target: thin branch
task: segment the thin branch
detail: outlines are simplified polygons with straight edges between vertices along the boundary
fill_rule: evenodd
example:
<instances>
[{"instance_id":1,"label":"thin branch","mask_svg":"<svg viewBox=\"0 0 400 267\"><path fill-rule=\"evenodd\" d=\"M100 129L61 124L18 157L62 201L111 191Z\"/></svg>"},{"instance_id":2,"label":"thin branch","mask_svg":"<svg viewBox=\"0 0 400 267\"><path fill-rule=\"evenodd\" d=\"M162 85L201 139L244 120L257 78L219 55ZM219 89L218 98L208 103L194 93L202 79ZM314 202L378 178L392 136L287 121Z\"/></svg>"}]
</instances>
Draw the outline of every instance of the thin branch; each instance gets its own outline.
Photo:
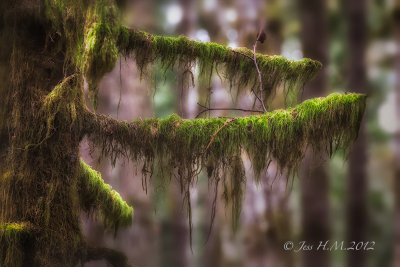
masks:
<instances>
[{"instance_id":1,"label":"thin branch","mask_svg":"<svg viewBox=\"0 0 400 267\"><path fill-rule=\"evenodd\" d=\"M267 111L263 99L263 90L261 73L257 63L257 58L256 51L257 43L260 39L260 37L262 33L262 27L260 26L258 34L255 42L253 46L253 58L250 56L240 51L233 50L233 52L237 53L246 57L253 61L256 68L258 74L259 88L260 92L260 96L259 97L253 89L251 89L257 99L261 104L264 113L268 112Z\"/></svg>"},{"instance_id":2,"label":"thin branch","mask_svg":"<svg viewBox=\"0 0 400 267\"><path fill-rule=\"evenodd\" d=\"M255 64L257 68L258 72L258 76L259 80L260 84L263 84L260 82L261 80L260 71L259 71L257 63L252 57L244 53L239 51L233 50L233 52L240 54L250 59L251 61L255 62ZM264 108L266 107L264 106L262 98L259 97L256 93L253 88L251 88L252 94L253 92L255 96L258 101L260 101L260 102ZM264 109L263 113L264 112L265 113L267 112L266 109ZM256 53L254 52L253 52L254 54Z\"/></svg>"},{"instance_id":3,"label":"thin branch","mask_svg":"<svg viewBox=\"0 0 400 267\"><path fill-rule=\"evenodd\" d=\"M209 111L213 111L228 110L240 111L247 112L251 112L264 113L264 111L248 109L234 108L210 108L203 105L199 103L196 103L201 107L205 109L200 112L199 112L195 118L197 118L202 114Z\"/></svg>"},{"instance_id":4,"label":"thin branch","mask_svg":"<svg viewBox=\"0 0 400 267\"><path fill-rule=\"evenodd\" d=\"M254 59L250 56L240 51L234 50L232 51L235 53L237 53L242 55L248 58L252 61L254 61Z\"/></svg>"},{"instance_id":5,"label":"thin branch","mask_svg":"<svg viewBox=\"0 0 400 267\"><path fill-rule=\"evenodd\" d=\"M228 120L213 134L213 135L205 150L201 153L203 154L207 151L210 146L218 133L225 127L230 123L238 119L236 118L232 118L234 119Z\"/></svg>"},{"instance_id":6,"label":"thin branch","mask_svg":"<svg viewBox=\"0 0 400 267\"><path fill-rule=\"evenodd\" d=\"M119 113L120 107L122 96L122 59L120 56L119 67L119 72L120 84L119 97L117 109L117 118L119 118Z\"/></svg>"},{"instance_id":7,"label":"thin branch","mask_svg":"<svg viewBox=\"0 0 400 267\"><path fill-rule=\"evenodd\" d=\"M256 51L257 43L259 40L262 33L262 27L260 24L260 26L257 38L253 46L253 52L254 62L258 75L259 85L260 97L259 101L261 102L262 108L265 114L267 111L267 110L264 104L263 97L263 89L261 73L258 66L257 61Z\"/></svg>"}]
</instances>

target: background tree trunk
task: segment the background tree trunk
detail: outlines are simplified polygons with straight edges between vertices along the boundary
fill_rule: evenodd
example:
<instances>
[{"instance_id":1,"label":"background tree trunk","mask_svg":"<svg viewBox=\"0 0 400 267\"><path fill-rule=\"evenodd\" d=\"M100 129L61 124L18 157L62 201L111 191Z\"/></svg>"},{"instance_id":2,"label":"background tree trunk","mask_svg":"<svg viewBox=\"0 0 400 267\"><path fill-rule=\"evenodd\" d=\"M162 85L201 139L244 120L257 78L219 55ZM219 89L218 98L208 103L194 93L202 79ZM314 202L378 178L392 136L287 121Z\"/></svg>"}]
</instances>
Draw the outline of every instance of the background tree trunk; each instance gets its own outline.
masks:
<instances>
[{"instance_id":1,"label":"background tree trunk","mask_svg":"<svg viewBox=\"0 0 400 267\"><path fill-rule=\"evenodd\" d=\"M400 267L400 129L398 128L396 133L394 137L395 149L394 162L395 172L394 183L395 205L395 224L394 234L395 238L394 251L394 256L393 267ZM394 21L394 31L397 48L395 60L395 68L396 82L395 86L396 106L397 107L396 111L398 120L400 121L400 1L397 0L395 6L393 19Z\"/></svg>"},{"instance_id":2,"label":"background tree trunk","mask_svg":"<svg viewBox=\"0 0 400 267\"><path fill-rule=\"evenodd\" d=\"M190 247L188 219L185 215L185 208L182 208L182 200L184 197L177 179L173 178L168 188L167 196L170 202L170 208L166 217L161 222L161 236L160 259L159 266L182 267L190 266ZM189 86L183 84L191 81L190 77L183 72L186 70L181 70L177 77L177 82L175 92L175 111L180 117L185 118L190 117L187 105ZM176 32L180 35L191 36L194 25L194 0L179 0L180 7L182 8L182 19L177 28Z\"/></svg>"},{"instance_id":3,"label":"background tree trunk","mask_svg":"<svg viewBox=\"0 0 400 267\"><path fill-rule=\"evenodd\" d=\"M357 242L362 241L366 241L367 225L367 211L366 207L367 189L367 182L366 167L367 161L366 142L365 123L362 122L357 139L353 147L349 157L348 189L347 206L347 240ZM348 75L348 90L352 92L363 93L367 93L366 68L365 57L367 37L366 18L366 0L360 0L358 1L345 1L346 12L348 27L348 67L347 71ZM351 251L348 255L348 267L366 266L366 254L362 251Z\"/></svg>"},{"instance_id":4,"label":"background tree trunk","mask_svg":"<svg viewBox=\"0 0 400 267\"><path fill-rule=\"evenodd\" d=\"M325 240L329 240L330 232L329 207L329 182L326 168L323 163L322 154L316 153L314 151L308 150L304 161L300 170L300 179L302 194L302 239L308 243L318 247L319 242ZM299 6L300 10L302 27L301 38L303 52L303 56L320 61L324 66L312 81L310 81L305 87L303 95L305 99L322 96L327 93L327 76L326 67L328 62L327 43L328 36L326 4L326 0L299 0ZM329 252L321 250L314 250L303 252L303 266L308 267L326 267L330 265L330 261Z\"/></svg>"}]
</instances>

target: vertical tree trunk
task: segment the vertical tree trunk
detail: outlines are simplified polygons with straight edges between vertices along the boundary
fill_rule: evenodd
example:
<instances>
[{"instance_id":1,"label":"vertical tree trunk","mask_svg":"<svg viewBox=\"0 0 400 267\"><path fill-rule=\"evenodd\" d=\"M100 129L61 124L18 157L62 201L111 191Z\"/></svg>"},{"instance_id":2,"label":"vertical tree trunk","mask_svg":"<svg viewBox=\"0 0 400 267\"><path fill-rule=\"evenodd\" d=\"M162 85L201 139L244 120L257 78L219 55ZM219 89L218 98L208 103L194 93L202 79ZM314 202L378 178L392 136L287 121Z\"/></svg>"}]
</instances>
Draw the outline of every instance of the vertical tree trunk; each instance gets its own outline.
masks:
<instances>
[{"instance_id":1,"label":"vertical tree trunk","mask_svg":"<svg viewBox=\"0 0 400 267\"><path fill-rule=\"evenodd\" d=\"M366 241L367 220L366 199L367 184L366 167L367 162L365 125L363 121L361 125L358 138L353 147L349 157L347 219L347 241ZM366 0L360 0L358 1L346 1L346 12L348 27L348 90L353 92L364 93L367 91L365 56L367 36L366 21ZM348 255L348 266L351 267L365 266L366 262L365 252L361 251L351 251Z\"/></svg>"},{"instance_id":2,"label":"vertical tree trunk","mask_svg":"<svg viewBox=\"0 0 400 267\"><path fill-rule=\"evenodd\" d=\"M321 158L322 154L314 153L314 151L308 150L302 167L300 171L302 194L302 228L303 240L317 247L320 241L329 240L330 233L329 212L329 184L327 172ZM304 56L314 59L319 60L324 66L314 79L306 86L303 95L305 99L322 96L326 94L327 81L326 66L328 62L327 47L327 27L326 0L299 0L301 16L302 28L301 40ZM330 261L329 252L314 249L303 254L303 266L308 267L326 267L330 265Z\"/></svg>"},{"instance_id":3,"label":"vertical tree trunk","mask_svg":"<svg viewBox=\"0 0 400 267\"><path fill-rule=\"evenodd\" d=\"M179 115L184 118L188 118L191 114L189 114L187 106L188 95L189 89L192 85L191 84L191 78L189 74L186 70L181 70L182 73L178 76L178 84L176 94L176 109ZM195 2L192 0L179 0L179 2L183 11L183 16L181 21L178 26L177 33L187 36L191 36L193 32L195 24L195 13L194 15L195 7ZM185 83L189 83L191 86L185 86L184 82Z\"/></svg>"},{"instance_id":4,"label":"vertical tree trunk","mask_svg":"<svg viewBox=\"0 0 400 267\"><path fill-rule=\"evenodd\" d=\"M395 154L394 158L395 162L394 192L395 196L395 227L394 231L395 233L394 256L393 267L400 267L400 129L397 129L397 131L395 134ZM396 106L396 111L399 122L400 120L400 1L397 0L394 12L394 32L396 40L397 48L396 56L395 61L395 66L396 82L395 86Z\"/></svg>"},{"instance_id":5,"label":"vertical tree trunk","mask_svg":"<svg viewBox=\"0 0 400 267\"><path fill-rule=\"evenodd\" d=\"M160 266L183 267L189 266L189 232L188 219L184 214L182 207L182 202L183 196L178 181L173 178L169 187L168 196L171 202L171 209L170 209L167 217L162 221L161 230L162 243L161 246L161 259ZM181 118L186 118L190 117L187 106L188 90L190 88L183 83L190 81L190 78L185 70L180 70L175 93L175 110ZM182 9L183 17L177 28L177 33L187 36L190 36L194 26L194 15L193 17L194 3L192 0L180 0L179 3Z\"/></svg>"},{"instance_id":6,"label":"vertical tree trunk","mask_svg":"<svg viewBox=\"0 0 400 267\"><path fill-rule=\"evenodd\" d=\"M7 159L0 158L0 223L24 224L28 231L29 241L25 242L23 247L4 247L4 242L0 246L1 255L7 250L14 249L15 253L7 266L16 266L20 263L24 266L74 266L85 252L82 248L84 241L79 230L79 205L73 195L77 183L76 179L79 162L78 151L80 136L77 130L65 130L70 126L63 125L57 116L54 123L57 130L53 130L45 143L38 145L43 139L43 126L45 122L40 115L40 102L56 85L63 77L63 67L64 57L61 53L55 54L52 46L44 47L49 30L39 19L39 7L22 2L1 1L0 6L0 78L4 78L0 83L1 110L6 105L4 117L0 117L0 127L1 139L10 140L9 145L0 140L7 150ZM71 70L65 68L65 76L71 75ZM19 248L25 253L17 257ZM11 99L3 99L3 95L9 95Z\"/></svg>"},{"instance_id":7,"label":"vertical tree trunk","mask_svg":"<svg viewBox=\"0 0 400 267\"><path fill-rule=\"evenodd\" d=\"M268 182L264 187L264 194L266 201L266 217L270 227L265 236L268 243L267 251L271 251L268 262L275 266L280 266L289 267L294 265L293 257L293 253L282 250L282 244L288 240L293 238L291 226L291 213L289 207L289 195L287 190L290 178L285 175L280 176L277 180L273 182L274 172L278 172L277 167L274 163L274 170L268 174L269 177ZM267 38L264 44L266 54L273 55L277 55L281 54L281 50L283 38L283 23L282 21L284 9L282 2L278 0L267 0L264 12L266 19L265 29ZM274 185L271 187L271 182Z\"/></svg>"}]
</instances>

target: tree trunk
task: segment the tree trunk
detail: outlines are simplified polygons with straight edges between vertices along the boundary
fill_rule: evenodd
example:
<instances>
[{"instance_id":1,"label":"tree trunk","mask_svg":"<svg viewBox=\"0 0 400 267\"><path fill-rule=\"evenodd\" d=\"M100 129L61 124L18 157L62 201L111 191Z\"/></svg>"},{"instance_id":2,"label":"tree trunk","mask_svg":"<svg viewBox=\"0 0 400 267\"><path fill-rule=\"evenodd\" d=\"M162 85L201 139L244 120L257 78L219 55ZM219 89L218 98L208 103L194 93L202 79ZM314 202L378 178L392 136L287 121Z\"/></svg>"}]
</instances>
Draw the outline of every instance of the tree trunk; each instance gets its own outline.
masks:
<instances>
[{"instance_id":1,"label":"tree trunk","mask_svg":"<svg viewBox=\"0 0 400 267\"><path fill-rule=\"evenodd\" d=\"M186 267L190 265L189 252L189 227L187 221L188 219L185 215L182 208L182 200L184 197L179 184L178 180L173 178L168 188L168 197L170 202L171 202L167 217L161 220L161 248L160 255L162 255L160 259L160 266ZM191 86L187 86L186 82L190 84L191 79L190 76L186 70L182 69L179 74L175 93L175 110L181 118L188 118L190 115L187 107L188 91ZM191 0L184 1L180 0L179 3L182 9L183 17L177 28L177 33L182 35L189 36L193 30L194 24L193 9L195 3Z\"/></svg>"},{"instance_id":2,"label":"tree trunk","mask_svg":"<svg viewBox=\"0 0 400 267\"><path fill-rule=\"evenodd\" d=\"M329 182L326 168L323 164L322 155L308 149L304 162L300 170L300 177L302 192L302 230L303 240L309 244L313 244L315 249L319 244L319 242L329 240L330 234L329 205ZM299 2L301 11L302 31L301 37L303 52L303 56L320 61L324 66L314 79L308 83L305 87L303 95L305 99L322 96L326 94L327 81L326 66L328 62L327 47L327 22L326 1L322 0L302 0ZM330 261L329 252L322 250L314 250L303 252L303 266L311 267L330 266Z\"/></svg>"},{"instance_id":3,"label":"tree trunk","mask_svg":"<svg viewBox=\"0 0 400 267\"><path fill-rule=\"evenodd\" d=\"M361 123L358 138L355 143L349 156L349 161L347 209L347 240L357 242L366 241L367 221L366 199L367 189L366 163L367 165L365 122ZM358 1L346 1L346 12L348 27L348 90L352 92L363 93L367 93L366 86L367 88L365 57L367 36L366 19L366 0L360 0ZM366 266L366 254L362 251L351 251L348 255L348 267Z\"/></svg>"},{"instance_id":4,"label":"tree trunk","mask_svg":"<svg viewBox=\"0 0 400 267\"><path fill-rule=\"evenodd\" d=\"M395 147L394 163L395 167L394 187L395 201L395 227L394 231L395 237L393 267L400 267L400 129L397 129L394 137ZM396 106L396 111L399 122L400 120L400 1L397 0L394 12L394 31L396 40L397 48L396 56L395 61L395 66L396 82L395 86Z\"/></svg>"},{"instance_id":5,"label":"tree trunk","mask_svg":"<svg viewBox=\"0 0 400 267\"><path fill-rule=\"evenodd\" d=\"M85 253L84 244L79 225L79 204L74 198L73 192L77 185L77 172L79 164L79 144L81 136L77 128L69 129L68 118L54 117L54 128L48 135L42 130L47 121L40 115L41 101L63 78L63 74L71 76L71 70L67 69L63 70L64 54L56 52L56 47L46 41L51 31L46 25L38 19L42 11L39 6L16 2L12 4L3 0L0 6L1 63L0 72L5 74L0 85L0 93L10 95L11 99L1 97L0 107L7 106L11 108L2 119L1 125L6 127L11 141L7 153L7 159L1 161L3 171L0 181L0 224L18 224L27 235L14 248L0 246L0 251L10 253L3 266L61 266L74 266ZM72 79L65 83L74 86L84 81L77 79ZM20 252L13 255L11 249ZM8 140L7 133L4 138Z\"/></svg>"}]
</instances>

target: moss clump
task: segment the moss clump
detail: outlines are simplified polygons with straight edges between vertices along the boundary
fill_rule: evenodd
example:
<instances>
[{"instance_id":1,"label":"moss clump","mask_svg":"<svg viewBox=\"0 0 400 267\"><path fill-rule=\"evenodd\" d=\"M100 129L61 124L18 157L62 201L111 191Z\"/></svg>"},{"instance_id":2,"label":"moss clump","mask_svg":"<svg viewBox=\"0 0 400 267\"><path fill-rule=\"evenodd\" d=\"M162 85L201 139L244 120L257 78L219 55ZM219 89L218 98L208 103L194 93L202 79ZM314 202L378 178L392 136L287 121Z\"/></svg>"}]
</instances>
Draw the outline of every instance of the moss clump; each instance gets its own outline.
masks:
<instances>
[{"instance_id":1,"label":"moss clump","mask_svg":"<svg viewBox=\"0 0 400 267\"><path fill-rule=\"evenodd\" d=\"M91 167L81 160L80 163L80 175L78 183L78 191L82 209L87 212L90 212L94 210L98 210L105 226L117 230L119 226L129 226L132 222L133 210L120 196L116 191L112 190L110 185L105 184L101 177L100 173L90 168Z\"/></svg>"},{"instance_id":2,"label":"moss clump","mask_svg":"<svg viewBox=\"0 0 400 267\"><path fill-rule=\"evenodd\" d=\"M117 42L119 34L120 22L120 12L114 0L98 0L94 1L78 0L46 0L45 10L46 17L51 21L55 31L66 37L66 55L69 68L76 69L86 77L94 106L97 107L97 98L98 84L105 73L112 70L119 55L119 51L117 47Z\"/></svg>"},{"instance_id":3,"label":"moss clump","mask_svg":"<svg viewBox=\"0 0 400 267\"><path fill-rule=\"evenodd\" d=\"M290 175L294 174L303 157L307 146L311 146L313 149L326 151L329 156L338 149L348 149L357 136L358 129L365 109L365 96L357 94L333 94L325 98L317 98L308 100L293 108L286 110L278 110L261 115L237 118L220 130L206 152L205 150L213 136L227 121L227 119L217 118L186 120L174 115L164 119L137 120L132 122L120 122L101 115L94 116L88 113L85 119L85 124L90 125L87 129L89 138L96 147L100 147L104 156L110 156L113 161L119 156L127 156L134 160L145 161L144 180L151 173L155 165L160 169L163 177L171 177L173 170L177 169L182 191L188 194L188 190L203 167L207 169L209 180L217 186L221 179L224 190L224 197L227 202L232 202L232 213L236 222L240 209L245 175L240 156L242 151L246 151L250 158L256 177L268 167L271 161L276 161L281 172L285 172ZM233 172L233 176L226 175Z\"/></svg>"},{"instance_id":4,"label":"moss clump","mask_svg":"<svg viewBox=\"0 0 400 267\"><path fill-rule=\"evenodd\" d=\"M28 238L32 230L31 224L27 223L6 223L0 225L0 266L6 266L13 267L22 266L24 261L24 248Z\"/></svg>"},{"instance_id":5,"label":"moss clump","mask_svg":"<svg viewBox=\"0 0 400 267\"><path fill-rule=\"evenodd\" d=\"M84 97L80 88L82 80L78 75L74 74L66 78L51 91L45 98L41 110L42 116L46 118L46 133L45 138L49 138L51 133L54 128L54 121L57 115L63 117L62 119L66 125L72 128L74 123L77 121L77 109L81 109L84 104Z\"/></svg>"}]
</instances>

